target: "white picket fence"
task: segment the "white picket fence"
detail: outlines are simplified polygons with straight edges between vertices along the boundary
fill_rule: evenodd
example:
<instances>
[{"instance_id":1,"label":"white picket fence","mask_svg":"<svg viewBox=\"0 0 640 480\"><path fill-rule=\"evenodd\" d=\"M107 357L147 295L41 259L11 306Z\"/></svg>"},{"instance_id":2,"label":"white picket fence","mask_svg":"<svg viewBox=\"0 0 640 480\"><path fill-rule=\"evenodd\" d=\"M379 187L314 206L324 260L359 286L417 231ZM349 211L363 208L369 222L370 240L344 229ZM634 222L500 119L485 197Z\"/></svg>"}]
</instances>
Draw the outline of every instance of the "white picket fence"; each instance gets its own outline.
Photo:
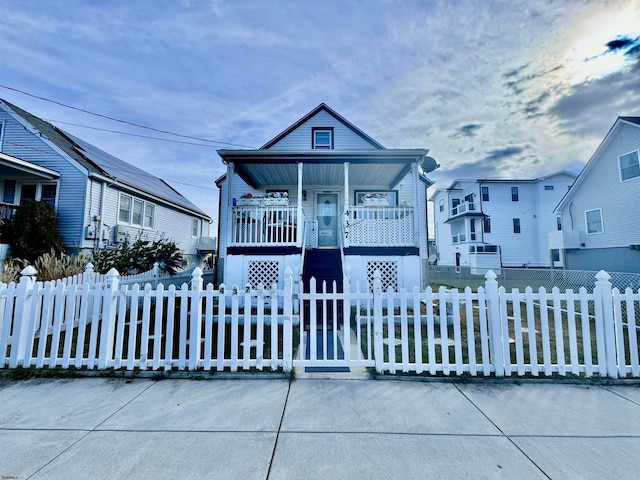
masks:
<instances>
[{"instance_id":1,"label":"white picket fence","mask_svg":"<svg viewBox=\"0 0 640 480\"><path fill-rule=\"evenodd\" d=\"M383 291L379 271L374 277L373 286L361 289L345 280L343 294L324 286L318 294L312 281L311 293L296 291L291 270L287 270L283 289L258 287L204 288L201 269L193 269L189 282L178 286L123 284L116 271L81 282L35 282L33 269L28 266L18 284L0 284L0 367L68 368L146 370L289 370L295 367L373 367L380 373L413 372L426 375L521 376L567 375L613 377L640 376L638 356L640 291L612 289L607 272L598 272L592 294L585 290L506 290L498 285L494 272L487 272L485 286L473 291L452 289Z\"/></svg>"}]
</instances>

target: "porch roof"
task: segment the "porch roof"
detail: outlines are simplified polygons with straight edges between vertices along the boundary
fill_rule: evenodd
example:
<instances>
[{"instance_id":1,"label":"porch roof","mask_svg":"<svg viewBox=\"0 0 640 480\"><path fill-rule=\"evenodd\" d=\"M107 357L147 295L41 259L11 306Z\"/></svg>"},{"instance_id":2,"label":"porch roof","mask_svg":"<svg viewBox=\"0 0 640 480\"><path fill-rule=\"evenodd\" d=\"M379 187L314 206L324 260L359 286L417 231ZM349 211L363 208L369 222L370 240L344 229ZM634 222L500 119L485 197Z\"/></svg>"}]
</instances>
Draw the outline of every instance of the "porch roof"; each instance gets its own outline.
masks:
<instances>
[{"instance_id":1,"label":"porch roof","mask_svg":"<svg viewBox=\"0 0 640 480\"><path fill-rule=\"evenodd\" d=\"M427 154L429 149L384 149L382 150L354 150L346 151L326 150L308 151L236 150L219 150L218 153L225 163L233 163L236 171L246 182L255 187L263 185L288 185L297 183L297 163L303 163L303 180L305 184L324 185L332 185L341 184L344 180L343 164L349 162L349 181L354 184L383 185L395 186L410 170L412 164L417 163L421 165L424 173L432 171L438 166Z\"/></svg>"},{"instance_id":2,"label":"porch roof","mask_svg":"<svg viewBox=\"0 0 640 480\"><path fill-rule=\"evenodd\" d=\"M59 178L60 174L56 171L0 152L0 176L4 176L18 172L21 173L26 173L49 180Z\"/></svg>"}]
</instances>

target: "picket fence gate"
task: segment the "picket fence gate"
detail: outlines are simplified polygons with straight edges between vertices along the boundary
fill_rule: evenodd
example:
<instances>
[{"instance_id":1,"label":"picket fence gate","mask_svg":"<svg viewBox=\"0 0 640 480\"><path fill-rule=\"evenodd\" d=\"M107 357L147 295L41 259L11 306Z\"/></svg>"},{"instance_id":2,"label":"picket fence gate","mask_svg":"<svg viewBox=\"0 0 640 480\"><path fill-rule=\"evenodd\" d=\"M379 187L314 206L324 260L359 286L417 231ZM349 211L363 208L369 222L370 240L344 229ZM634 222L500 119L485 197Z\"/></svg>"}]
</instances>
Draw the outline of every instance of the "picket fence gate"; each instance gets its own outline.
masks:
<instances>
[{"instance_id":1,"label":"picket fence gate","mask_svg":"<svg viewBox=\"0 0 640 480\"><path fill-rule=\"evenodd\" d=\"M103 276L88 275L79 282L36 282L33 266L25 268L19 283L0 284L0 368L15 367L148 370L231 371L268 369L289 372L295 367L374 367L378 373L412 372L425 375L520 376L563 376L640 377L640 365L638 360L640 291L612 289L608 273L598 272L593 292L552 289L504 290L492 271L487 272L485 286L474 291L467 289L383 290L380 272L375 272L373 285L351 285L345 277L342 292L325 284L317 294L314 279L309 292L301 292L290 268L285 273L284 288L256 286L204 287L201 269L194 268L189 282L179 286L121 285L118 271L112 270Z\"/></svg>"}]
</instances>

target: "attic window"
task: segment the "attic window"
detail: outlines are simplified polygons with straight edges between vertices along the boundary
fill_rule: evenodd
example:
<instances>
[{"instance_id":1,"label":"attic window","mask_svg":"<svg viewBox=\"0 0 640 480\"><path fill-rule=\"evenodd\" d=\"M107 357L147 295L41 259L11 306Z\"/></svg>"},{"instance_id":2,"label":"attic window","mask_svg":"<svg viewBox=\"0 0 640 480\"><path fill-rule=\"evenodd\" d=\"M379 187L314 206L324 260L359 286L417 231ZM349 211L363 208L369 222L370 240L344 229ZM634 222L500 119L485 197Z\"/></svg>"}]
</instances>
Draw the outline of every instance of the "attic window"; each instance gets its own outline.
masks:
<instances>
[{"instance_id":1,"label":"attic window","mask_svg":"<svg viewBox=\"0 0 640 480\"><path fill-rule=\"evenodd\" d=\"M634 151L625 155L620 156L619 159L620 177L621 181L624 181L635 178L640 176L640 167L639 160L638 151Z\"/></svg>"},{"instance_id":2,"label":"attic window","mask_svg":"<svg viewBox=\"0 0 640 480\"><path fill-rule=\"evenodd\" d=\"M312 149L333 149L333 128L317 128L313 127L312 130Z\"/></svg>"}]
</instances>

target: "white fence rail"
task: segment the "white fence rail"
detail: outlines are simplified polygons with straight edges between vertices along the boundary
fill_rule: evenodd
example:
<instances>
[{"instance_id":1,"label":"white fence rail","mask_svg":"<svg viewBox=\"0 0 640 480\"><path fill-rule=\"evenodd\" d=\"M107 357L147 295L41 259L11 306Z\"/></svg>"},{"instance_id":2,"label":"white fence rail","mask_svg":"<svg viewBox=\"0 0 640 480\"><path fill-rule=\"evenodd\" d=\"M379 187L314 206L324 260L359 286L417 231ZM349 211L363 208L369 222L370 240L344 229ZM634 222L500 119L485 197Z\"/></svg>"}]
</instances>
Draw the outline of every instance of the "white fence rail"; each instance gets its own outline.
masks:
<instances>
[{"instance_id":1,"label":"white fence rail","mask_svg":"<svg viewBox=\"0 0 640 480\"><path fill-rule=\"evenodd\" d=\"M19 284L0 284L0 367L78 368L164 370L243 370L271 368L289 371L294 367L374 367L379 373L413 372L430 375L517 376L564 376L639 377L640 292L629 287L623 292L612 287L607 272L598 272L593 292L541 288L509 291L497 284L495 273L487 272L485 285L475 290L440 289L384 291L377 271L372 291L344 282L344 293L324 286L318 294L312 281L311 293L294 293L292 271L286 272L284 289L250 289L203 286L201 269L194 269L188 285L123 285L115 269L97 283L67 284L60 282L35 283L33 269L27 268Z\"/></svg>"}]
</instances>

